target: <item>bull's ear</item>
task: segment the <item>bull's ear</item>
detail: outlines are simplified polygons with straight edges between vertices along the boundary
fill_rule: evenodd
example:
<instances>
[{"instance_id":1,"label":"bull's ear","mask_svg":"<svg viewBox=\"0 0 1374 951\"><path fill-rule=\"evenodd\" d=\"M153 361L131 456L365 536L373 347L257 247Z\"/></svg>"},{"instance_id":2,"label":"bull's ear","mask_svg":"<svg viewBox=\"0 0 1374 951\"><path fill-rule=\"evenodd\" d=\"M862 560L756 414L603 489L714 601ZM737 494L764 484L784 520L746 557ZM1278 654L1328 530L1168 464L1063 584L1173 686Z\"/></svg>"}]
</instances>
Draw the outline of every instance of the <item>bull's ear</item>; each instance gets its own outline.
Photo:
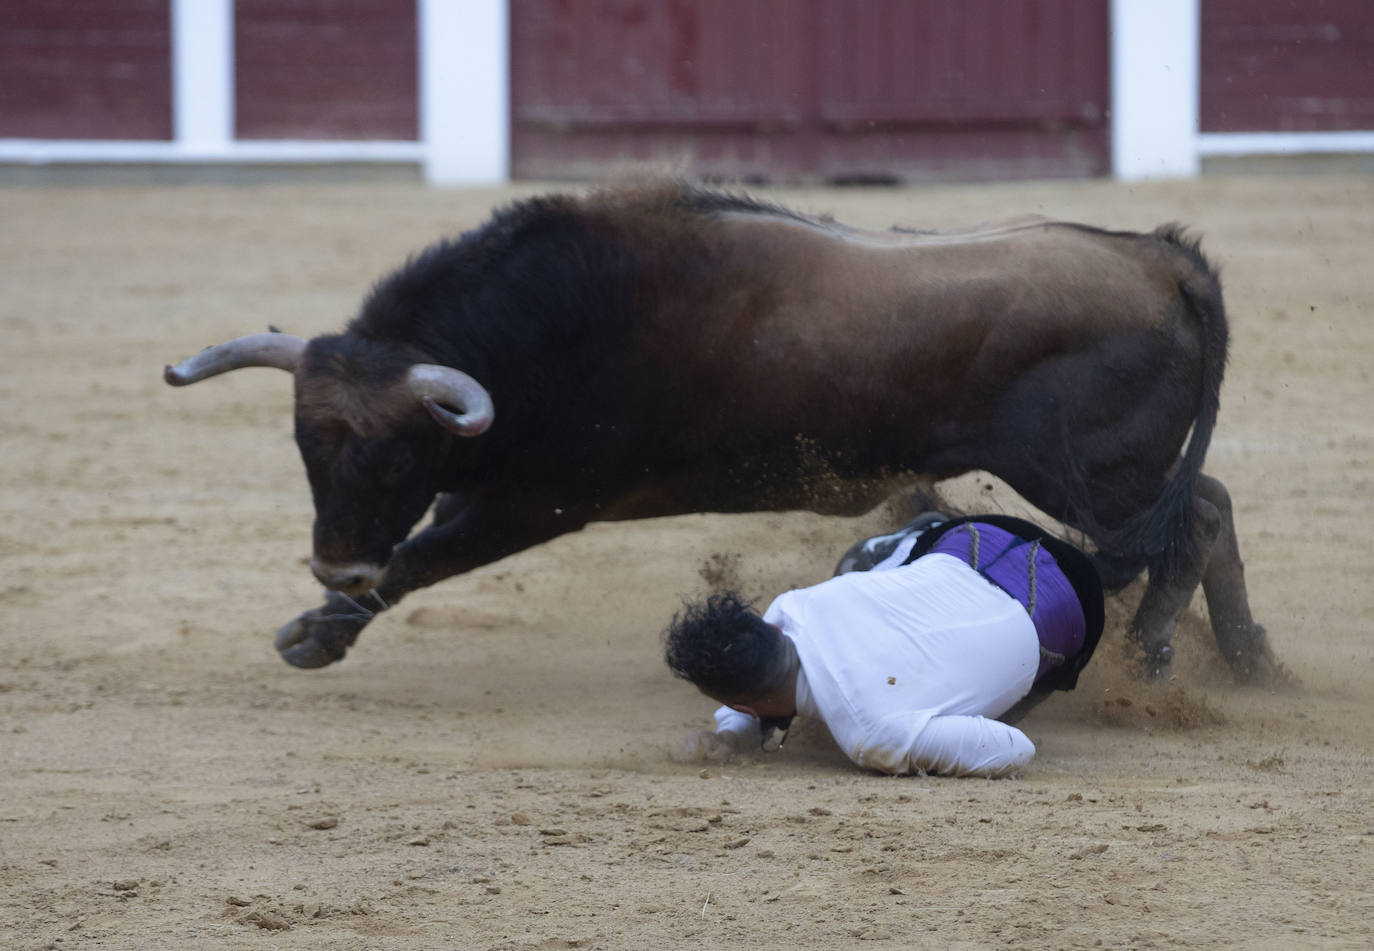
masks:
<instances>
[{"instance_id":1,"label":"bull's ear","mask_svg":"<svg viewBox=\"0 0 1374 951\"><path fill-rule=\"evenodd\" d=\"M414 364L408 372L407 383L411 394L422 403L433 418L448 431L467 437L480 435L490 427L494 419L494 406L487 390L472 377L454 368L432 364Z\"/></svg>"},{"instance_id":2,"label":"bull's ear","mask_svg":"<svg viewBox=\"0 0 1374 951\"><path fill-rule=\"evenodd\" d=\"M244 336L209 347L174 367L169 365L164 368L164 380L172 386L184 386L206 378L240 368L253 366L274 367L293 372L307 344L305 338L278 332L270 332Z\"/></svg>"}]
</instances>

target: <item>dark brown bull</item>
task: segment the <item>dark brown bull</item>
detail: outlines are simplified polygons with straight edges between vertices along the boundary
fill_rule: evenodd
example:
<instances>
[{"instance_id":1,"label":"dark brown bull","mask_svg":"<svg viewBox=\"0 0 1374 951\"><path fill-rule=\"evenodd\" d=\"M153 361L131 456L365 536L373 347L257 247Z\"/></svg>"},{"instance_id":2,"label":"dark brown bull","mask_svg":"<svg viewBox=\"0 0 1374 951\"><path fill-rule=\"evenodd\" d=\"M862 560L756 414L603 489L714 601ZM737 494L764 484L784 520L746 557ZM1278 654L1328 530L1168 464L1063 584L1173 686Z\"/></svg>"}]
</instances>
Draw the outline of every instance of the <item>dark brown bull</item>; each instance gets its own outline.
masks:
<instances>
[{"instance_id":1,"label":"dark brown bull","mask_svg":"<svg viewBox=\"0 0 1374 951\"><path fill-rule=\"evenodd\" d=\"M384 609L414 590L599 521L689 513L792 509L860 514L921 473L942 478L981 468L1000 477L1040 509L1089 535L1108 580L1121 586L1147 568L1151 579L1133 624L1149 672L1166 668L1175 620L1201 581L1220 650L1243 677L1267 666L1263 630L1251 619L1226 489L1200 471L1217 415L1228 335L1218 280L1196 245L1171 226L1141 235L1036 219L956 232L861 231L748 199L679 184L517 202L471 233L426 249L377 285L345 332L307 340L273 332L228 341L165 371L167 382L180 386L242 366L275 366L295 374L296 434L315 502L313 572L332 594L278 632L277 646L292 665L318 668L341 658L368 620L344 594ZM407 538L437 496L434 523Z\"/></svg>"}]
</instances>

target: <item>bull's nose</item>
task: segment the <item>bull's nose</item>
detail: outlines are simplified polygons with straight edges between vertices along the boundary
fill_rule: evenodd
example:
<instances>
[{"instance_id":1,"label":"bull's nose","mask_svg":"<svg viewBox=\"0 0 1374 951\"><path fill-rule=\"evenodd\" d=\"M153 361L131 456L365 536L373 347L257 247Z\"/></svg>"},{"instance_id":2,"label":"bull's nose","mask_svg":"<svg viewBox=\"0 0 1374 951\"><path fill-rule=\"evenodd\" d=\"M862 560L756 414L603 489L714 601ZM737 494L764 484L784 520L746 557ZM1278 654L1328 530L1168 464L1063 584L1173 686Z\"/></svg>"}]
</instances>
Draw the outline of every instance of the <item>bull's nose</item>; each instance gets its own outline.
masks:
<instances>
[{"instance_id":1,"label":"bull's nose","mask_svg":"<svg viewBox=\"0 0 1374 951\"><path fill-rule=\"evenodd\" d=\"M312 557L310 564L313 575L327 588L350 594L365 593L375 588L380 582L385 569L381 566L370 563L358 563L334 564Z\"/></svg>"}]
</instances>

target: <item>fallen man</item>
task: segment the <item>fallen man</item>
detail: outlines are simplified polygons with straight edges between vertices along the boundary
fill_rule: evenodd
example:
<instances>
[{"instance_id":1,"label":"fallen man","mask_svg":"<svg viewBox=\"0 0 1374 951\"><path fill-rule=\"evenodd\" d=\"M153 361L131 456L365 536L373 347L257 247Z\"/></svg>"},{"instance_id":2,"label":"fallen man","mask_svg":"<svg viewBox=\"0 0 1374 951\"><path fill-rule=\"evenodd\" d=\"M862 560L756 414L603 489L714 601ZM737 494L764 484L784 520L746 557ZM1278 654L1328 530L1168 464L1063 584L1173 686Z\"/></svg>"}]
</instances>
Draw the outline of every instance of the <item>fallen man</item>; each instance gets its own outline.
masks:
<instances>
[{"instance_id":1,"label":"fallen man","mask_svg":"<svg viewBox=\"0 0 1374 951\"><path fill-rule=\"evenodd\" d=\"M1036 753L1033 743L1011 723L1054 690L1071 690L1098 643L1103 625L1102 588L1093 565L1083 553L1029 522L1005 516L976 516L946 521L936 513L925 513L900 532L857 544L841 561L836 578L777 596L762 617L732 591L714 595L677 613L665 634L665 659L672 672L724 706L716 711L717 732L698 737L699 752L743 749L757 741L767 749L780 747L794 716L822 721L842 750L860 767L896 774L922 771L945 775L1006 776L1026 765Z\"/></svg>"}]
</instances>

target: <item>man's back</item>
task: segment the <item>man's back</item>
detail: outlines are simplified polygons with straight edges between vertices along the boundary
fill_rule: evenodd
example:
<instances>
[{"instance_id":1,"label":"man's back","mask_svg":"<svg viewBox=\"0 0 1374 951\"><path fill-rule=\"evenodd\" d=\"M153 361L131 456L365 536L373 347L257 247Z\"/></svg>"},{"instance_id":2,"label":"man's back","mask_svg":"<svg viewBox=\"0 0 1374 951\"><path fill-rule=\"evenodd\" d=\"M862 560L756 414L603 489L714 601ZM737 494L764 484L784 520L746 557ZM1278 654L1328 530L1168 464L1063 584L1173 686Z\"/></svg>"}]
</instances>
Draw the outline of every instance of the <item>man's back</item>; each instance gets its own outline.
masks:
<instances>
[{"instance_id":1,"label":"man's back","mask_svg":"<svg viewBox=\"0 0 1374 951\"><path fill-rule=\"evenodd\" d=\"M795 642L815 710L798 712L822 718L843 751L860 765L889 772L907 772L913 743L934 716L999 716L1030 690L1040 658L1035 628L1022 605L953 557L936 553L890 571L851 573L779 596L763 615Z\"/></svg>"}]
</instances>

